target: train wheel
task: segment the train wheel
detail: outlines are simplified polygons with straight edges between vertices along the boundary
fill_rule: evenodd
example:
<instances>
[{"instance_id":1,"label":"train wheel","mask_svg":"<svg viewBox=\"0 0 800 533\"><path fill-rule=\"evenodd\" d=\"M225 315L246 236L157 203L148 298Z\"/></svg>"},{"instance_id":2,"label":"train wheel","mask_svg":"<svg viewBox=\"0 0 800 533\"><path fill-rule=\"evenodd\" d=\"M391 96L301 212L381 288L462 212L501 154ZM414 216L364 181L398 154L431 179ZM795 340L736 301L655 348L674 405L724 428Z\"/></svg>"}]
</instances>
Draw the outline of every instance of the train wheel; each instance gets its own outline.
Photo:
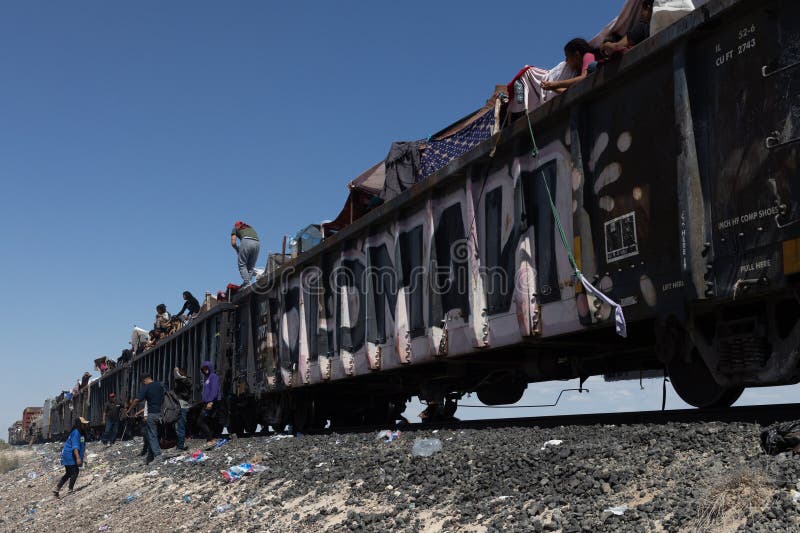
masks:
<instances>
[{"instance_id":1,"label":"train wheel","mask_svg":"<svg viewBox=\"0 0 800 533\"><path fill-rule=\"evenodd\" d=\"M479 401L488 406L507 405L511 405L520 401L527 387L527 383L510 379L505 379L499 383L478 388L476 392Z\"/></svg>"},{"instance_id":2,"label":"train wheel","mask_svg":"<svg viewBox=\"0 0 800 533\"><path fill-rule=\"evenodd\" d=\"M744 387L723 387L717 383L696 348L692 348L691 359L688 363L681 359L675 359L668 366L669 377L673 387L680 398L688 404L698 408L722 408L729 407L735 403L744 391Z\"/></svg>"}]
</instances>

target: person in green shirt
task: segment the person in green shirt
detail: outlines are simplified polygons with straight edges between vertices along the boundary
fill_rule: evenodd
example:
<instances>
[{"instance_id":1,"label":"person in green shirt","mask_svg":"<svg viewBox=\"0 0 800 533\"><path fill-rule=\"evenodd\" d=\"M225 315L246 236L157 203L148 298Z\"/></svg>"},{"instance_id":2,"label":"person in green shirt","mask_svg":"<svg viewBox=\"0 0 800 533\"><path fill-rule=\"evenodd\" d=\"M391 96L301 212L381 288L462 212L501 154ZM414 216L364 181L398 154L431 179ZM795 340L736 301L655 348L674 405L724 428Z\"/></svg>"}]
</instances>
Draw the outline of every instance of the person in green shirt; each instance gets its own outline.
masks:
<instances>
[{"instance_id":1,"label":"person in green shirt","mask_svg":"<svg viewBox=\"0 0 800 533\"><path fill-rule=\"evenodd\" d=\"M234 225L231 235L231 245L237 253L239 271L243 281L242 287L248 286L255 272L254 271L259 252L259 240L256 231L249 225L241 221L237 221Z\"/></svg>"}]
</instances>

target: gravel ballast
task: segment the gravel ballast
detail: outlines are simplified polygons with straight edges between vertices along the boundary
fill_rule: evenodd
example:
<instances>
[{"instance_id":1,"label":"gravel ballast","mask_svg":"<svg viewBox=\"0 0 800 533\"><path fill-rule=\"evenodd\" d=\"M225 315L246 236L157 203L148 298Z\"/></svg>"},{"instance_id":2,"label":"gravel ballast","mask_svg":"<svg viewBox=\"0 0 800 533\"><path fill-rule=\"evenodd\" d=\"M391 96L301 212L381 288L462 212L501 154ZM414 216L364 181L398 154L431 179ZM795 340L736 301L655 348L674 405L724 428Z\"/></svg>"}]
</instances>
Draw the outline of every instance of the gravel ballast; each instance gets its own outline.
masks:
<instances>
[{"instance_id":1,"label":"gravel ballast","mask_svg":"<svg viewBox=\"0 0 800 533\"><path fill-rule=\"evenodd\" d=\"M759 425L710 423L659 425L448 430L405 432L389 443L376 438L377 433L236 439L208 453L208 461L189 465L172 450L147 467L138 455L142 441L137 439L107 448L97 443L88 444L88 466L81 471L75 494L56 500L50 492L64 469L59 466L60 442L17 450L22 466L2 476L4 490L0 492L0 529L6 531L285 531L477 531L755 531L800 530L799 499L800 462L789 453L770 458L759 449ZM225 481L219 471L247 461L268 468L233 482ZM441 450L426 458L411 454L415 439L439 439Z\"/></svg>"}]
</instances>

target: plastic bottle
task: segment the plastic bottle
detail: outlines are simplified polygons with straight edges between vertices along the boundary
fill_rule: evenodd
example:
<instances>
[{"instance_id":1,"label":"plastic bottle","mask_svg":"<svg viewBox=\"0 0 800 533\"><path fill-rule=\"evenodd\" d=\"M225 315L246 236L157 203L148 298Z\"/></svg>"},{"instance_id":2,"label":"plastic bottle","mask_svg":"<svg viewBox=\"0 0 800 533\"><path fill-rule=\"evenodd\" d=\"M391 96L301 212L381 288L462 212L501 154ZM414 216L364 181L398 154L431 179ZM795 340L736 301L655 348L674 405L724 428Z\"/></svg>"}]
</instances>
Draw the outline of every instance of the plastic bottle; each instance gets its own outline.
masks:
<instances>
[{"instance_id":1,"label":"plastic bottle","mask_svg":"<svg viewBox=\"0 0 800 533\"><path fill-rule=\"evenodd\" d=\"M140 492L137 491L133 493L128 495L125 499L125 503L130 503L132 502L141 496Z\"/></svg>"},{"instance_id":2,"label":"plastic bottle","mask_svg":"<svg viewBox=\"0 0 800 533\"><path fill-rule=\"evenodd\" d=\"M414 441L412 449L412 455L420 457L429 457L442 450L442 443L439 439L433 438L419 438Z\"/></svg>"},{"instance_id":3,"label":"plastic bottle","mask_svg":"<svg viewBox=\"0 0 800 533\"><path fill-rule=\"evenodd\" d=\"M188 495L184 495L183 497L183 501L186 503L191 503L191 497Z\"/></svg>"}]
</instances>

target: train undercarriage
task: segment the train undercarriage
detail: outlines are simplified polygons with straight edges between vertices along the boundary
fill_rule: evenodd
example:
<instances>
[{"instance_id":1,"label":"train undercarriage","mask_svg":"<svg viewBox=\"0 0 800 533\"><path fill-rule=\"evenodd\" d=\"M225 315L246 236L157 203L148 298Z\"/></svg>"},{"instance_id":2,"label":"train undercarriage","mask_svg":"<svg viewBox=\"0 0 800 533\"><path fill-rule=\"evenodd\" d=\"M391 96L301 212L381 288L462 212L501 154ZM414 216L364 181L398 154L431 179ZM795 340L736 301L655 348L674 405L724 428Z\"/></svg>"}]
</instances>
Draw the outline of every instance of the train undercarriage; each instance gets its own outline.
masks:
<instances>
[{"instance_id":1,"label":"train undercarriage","mask_svg":"<svg viewBox=\"0 0 800 533\"><path fill-rule=\"evenodd\" d=\"M764 298L729 302L706 309L696 308L683 328L678 320L671 320L665 325L651 321L637 324L631 337L624 340L606 330L588 332L579 337L490 351L471 356L352 380L346 387L325 385L289 392L264 394L260 399L251 398L249 419L252 429L258 423L279 428L292 424L297 430L391 424L400 419L408 400L414 395L429 405L424 420L433 421L454 417L458 403L466 394L475 394L480 402L489 406L509 405L518 402L529 385L539 382L578 379L583 383L588 377L602 375L609 377L663 376L668 379L678 396L688 404L698 408L729 407L738 400L745 388L795 384L799 382L800 304L794 294L781 293Z\"/></svg>"}]
</instances>

